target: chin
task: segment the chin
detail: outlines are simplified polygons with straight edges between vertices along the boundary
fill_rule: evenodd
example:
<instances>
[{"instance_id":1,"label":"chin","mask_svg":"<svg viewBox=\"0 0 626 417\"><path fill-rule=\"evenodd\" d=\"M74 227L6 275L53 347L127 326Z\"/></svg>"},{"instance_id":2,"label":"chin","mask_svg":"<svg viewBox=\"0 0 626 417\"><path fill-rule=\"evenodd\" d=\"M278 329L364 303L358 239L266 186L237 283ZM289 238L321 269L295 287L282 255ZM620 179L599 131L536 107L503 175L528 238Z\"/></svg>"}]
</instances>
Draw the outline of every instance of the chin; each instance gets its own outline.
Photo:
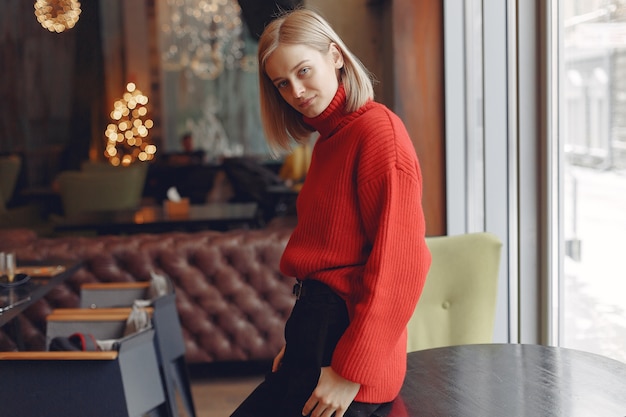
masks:
<instances>
[{"instance_id":1,"label":"chin","mask_svg":"<svg viewBox=\"0 0 626 417\"><path fill-rule=\"evenodd\" d=\"M308 111L304 113L305 116L312 119L317 117L323 112L314 112Z\"/></svg>"},{"instance_id":2,"label":"chin","mask_svg":"<svg viewBox=\"0 0 626 417\"><path fill-rule=\"evenodd\" d=\"M322 114L327 107L319 108L319 106L313 106L305 110L305 115L310 118L314 118L317 117Z\"/></svg>"}]
</instances>

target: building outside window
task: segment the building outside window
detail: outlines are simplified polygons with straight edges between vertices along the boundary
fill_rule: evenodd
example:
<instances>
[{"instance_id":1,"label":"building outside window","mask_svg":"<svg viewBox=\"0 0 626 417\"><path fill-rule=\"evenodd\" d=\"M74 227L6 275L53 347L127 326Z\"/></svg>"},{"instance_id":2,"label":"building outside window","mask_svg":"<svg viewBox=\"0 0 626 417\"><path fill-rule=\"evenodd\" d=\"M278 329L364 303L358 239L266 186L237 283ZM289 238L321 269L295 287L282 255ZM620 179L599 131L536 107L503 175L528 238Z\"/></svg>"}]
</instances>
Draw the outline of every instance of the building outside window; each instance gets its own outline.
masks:
<instances>
[{"instance_id":1,"label":"building outside window","mask_svg":"<svg viewBox=\"0 0 626 417\"><path fill-rule=\"evenodd\" d=\"M626 292L626 253L623 242L626 232L626 2L619 0L552 0L558 3L558 24L551 32L552 41L556 48L558 67L549 79L558 83L557 107L551 117L558 120L558 137L550 139L558 141L559 180L560 192L552 197L560 208L560 275L556 277L558 292L557 330L558 343L563 346L593 352L626 362L626 304L623 299Z\"/></svg>"}]
</instances>

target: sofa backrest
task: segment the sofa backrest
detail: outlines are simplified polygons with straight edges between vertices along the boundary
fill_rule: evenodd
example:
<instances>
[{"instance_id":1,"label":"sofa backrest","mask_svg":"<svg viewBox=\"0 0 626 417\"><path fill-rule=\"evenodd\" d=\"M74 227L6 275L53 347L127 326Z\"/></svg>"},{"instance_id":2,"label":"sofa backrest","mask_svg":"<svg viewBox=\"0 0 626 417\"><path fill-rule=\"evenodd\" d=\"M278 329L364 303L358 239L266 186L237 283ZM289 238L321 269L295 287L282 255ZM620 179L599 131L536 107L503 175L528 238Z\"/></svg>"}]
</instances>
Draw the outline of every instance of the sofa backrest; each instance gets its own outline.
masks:
<instances>
[{"instance_id":1,"label":"sofa backrest","mask_svg":"<svg viewBox=\"0 0 626 417\"><path fill-rule=\"evenodd\" d=\"M34 350L45 346L45 317L56 307L72 308L80 305L80 287L83 283L150 281L152 272L167 275L175 286L178 310L185 337L187 362L201 362L243 360L262 360L273 358L284 342L284 325L295 300L292 294L294 279L280 274L279 261L292 230L289 226L247 230L239 229L226 232L208 231L189 233L141 234L110 236L39 238L29 233L18 233L12 238L0 232L0 248L14 251L19 262L48 260L83 261L83 266L42 300L29 308L29 313L22 324L27 348ZM14 349L11 339L0 330L0 350Z\"/></svg>"}]
</instances>

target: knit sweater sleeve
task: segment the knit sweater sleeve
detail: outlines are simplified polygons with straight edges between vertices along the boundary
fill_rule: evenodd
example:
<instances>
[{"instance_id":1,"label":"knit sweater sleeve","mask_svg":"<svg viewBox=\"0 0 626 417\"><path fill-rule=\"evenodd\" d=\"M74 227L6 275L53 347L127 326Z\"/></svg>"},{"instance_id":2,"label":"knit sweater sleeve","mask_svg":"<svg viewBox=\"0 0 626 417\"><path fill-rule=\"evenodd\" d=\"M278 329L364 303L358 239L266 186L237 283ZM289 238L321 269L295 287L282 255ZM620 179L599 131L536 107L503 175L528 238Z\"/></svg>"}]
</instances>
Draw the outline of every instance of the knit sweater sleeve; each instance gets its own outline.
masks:
<instances>
[{"instance_id":1,"label":"knit sweater sleeve","mask_svg":"<svg viewBox=\"0 0 626 417\"><path fill-rule=\"evenodd\" d=\"M358 157L357 182L358 203L365 232L372 247L364 269L361 285L353 286L359 290L351 295L351 323L336 347L332 363L333 369L346 378L366 385L375 385L386 373L399 371L386 369L390 354L406 353L406 325L413 312L422 290L430 264L430 254L425 242L425 222L422 207L422 179L419 165L413 146L403 125L392 113L384 113L369 121Z\"/></svg>"}]
</instances>

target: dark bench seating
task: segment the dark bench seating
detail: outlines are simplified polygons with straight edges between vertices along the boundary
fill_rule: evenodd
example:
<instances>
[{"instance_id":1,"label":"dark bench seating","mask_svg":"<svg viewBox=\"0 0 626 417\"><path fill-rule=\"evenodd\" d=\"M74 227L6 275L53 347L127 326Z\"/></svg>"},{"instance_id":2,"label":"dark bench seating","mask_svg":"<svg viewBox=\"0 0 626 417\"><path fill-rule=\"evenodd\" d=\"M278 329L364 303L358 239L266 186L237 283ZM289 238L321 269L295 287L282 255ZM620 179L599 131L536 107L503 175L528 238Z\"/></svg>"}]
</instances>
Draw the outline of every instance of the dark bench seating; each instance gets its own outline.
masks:
<instances>
[{"instance_id":1,"label":"dark bench seating","mask_svg":"<svg viewBox=\"0 0 626 417\"><path fill-rule=\"evenodd\" d=\"M119 236L40 238L27 229L0 230L0 250L12 250L16 252L18 261L58 259L84 261L84 265L63 284L55 288L43 299L33 305L18 318L26 350L45 350L45 318L56 308L75 308L80 306L80 288L82 284L101 282L149 282L151 271L168 276L174 285L176 294L176 305L182 328L187 363L271 360L282 346L284 325L295 300L291 293L294 280L281 274L278 267L280 257L293 228L287 225L255 230L235 230L227 232L205 231L194 233L169 233L156 235L144 234ZM0 351L16 350L15 342L0 328Z\"/></svg>"}]
</instances>

